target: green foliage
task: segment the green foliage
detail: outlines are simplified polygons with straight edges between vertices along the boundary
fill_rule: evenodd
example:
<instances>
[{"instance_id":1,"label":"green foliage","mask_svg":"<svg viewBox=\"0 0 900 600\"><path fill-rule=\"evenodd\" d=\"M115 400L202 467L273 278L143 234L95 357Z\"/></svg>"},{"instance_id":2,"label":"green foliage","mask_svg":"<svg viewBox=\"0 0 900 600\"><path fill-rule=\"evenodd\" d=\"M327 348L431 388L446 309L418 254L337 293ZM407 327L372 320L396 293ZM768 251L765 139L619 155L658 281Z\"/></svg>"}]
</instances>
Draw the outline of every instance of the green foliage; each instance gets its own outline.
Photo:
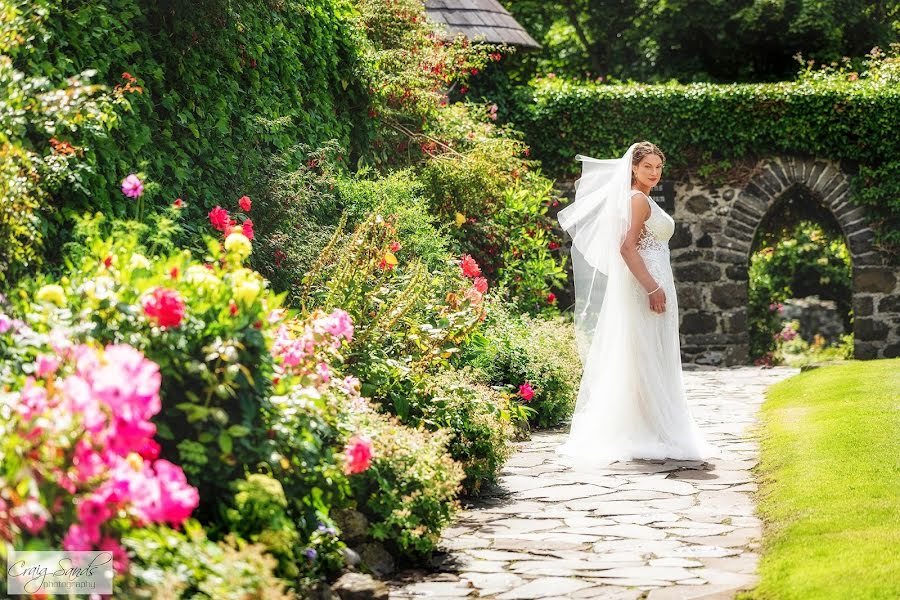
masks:
<instances>
[{"instance_id":1,"label":"green foliage","mask_svg":"<svg viewBox=\"0 0 900 600\"><path fill-rule=\"evenodd\" d=\"M529 415L529 422L540 427L555 426L570 416L574 406L581 374L581 365L575 344L574 327L570 320L563 316L544 318L511 312L498 302L491 301L488 308L488 318L484 332L473 338L473 342L467 346L461 360L484 373L487 382L493 386L504 386L517 395L520 384L529 383L535 392L532 400L516 399L534 412Z\"/></svg>"},{"instance_id":2,"label":"green foliage","mask_svg":"<svg viewBox=\"0 0 900 600\"><path fill-rule=\"evenodd\" d=\"M638 0L625 0L615 3L584 0L511 0L505 3L513 15L543 46L543 50L521 55L521 74L554 72L567 77L598 76L645 81L769 81L791 77L797 50L818 62L838 61L845 56L859 57L873 46L892 42L900 33L900 17L896 2L785 0L776 3L765 0L714 0L707 2L684 0L645 3Z\"/></svg>"},{"instance_id":3,"label":"green foliage","mask_svg":"<svg viewBox=\"0 0 900 600\"><path fill-rule=\"evenodd\" d=\"M509 441L513 434L509 401L506 395L479 381L479 374L472 373L470 367L458 370L450 369L429 377L422 382L421 398L414 409L421 423L431 430L443 428L451 432L452 436L448 447L450 455L465 468L466 478L463 483L464 490L470 494L477 494L483 484L496 482L496 478L512 451Z\"/></svg>"},{"instance_id":4,"label":"green foliage","mask_svg":"<svg viewBox=\"0 0 900 600\"><path fill-rule=\"evenodd\" d=\"M115 186L126 174L140 170L160 187L145 192L150 207L168 204L175 197L165 197L160 190L171 190L187 202L189 221L200 222L210 207L246 193L254 197L261 186L262 172L272 155L288 149L300 139L314 145L336 138L347 146L366 134L358 127L366 94L355 72L360 65L350 3L344 0L308 0L221 2L216 0L156 2L141 0L118 0L57 2L49 0L15 0L5 12L1 51L12 59L13 69L45 78L54 86L87 68L94 70L97 84L132 90L128 97L134 111L123 116L112 137L95 140L78 160L86 165L79 186L61 186L53 195L53 205L61 208L59 226L76 212L101 210L108 216L123 216L127 202ZM31 129L17 132L17 142L42 156L50 153L47 133ZM61 130L56 137L79 147L80 140Z\"/></svg>"},{"instance_id":5,"label":"green foliage","mask_svg":"<svg viewBox=\"0 0 900 600\"><path fill-rule=\"evenodd\" d=\"M278 561L278 575L287 578L296 578L299 573L295 563L299 560L294 552L299 551L300 536L289 517L287 510L288 504L283 487L277 480L262 474L249 474L245 479L231 482L235 491L233 505L224 511L224 523L226 530L253 543L262 543L266 548Z\"/></svg>"},{"instance_id":6,"label":"green foliage","mask_svg":"<svg viewBox=\"0 0 900 600\"><path fill-rule=\"evenodd\" d=\"M130 576L119 589L125 597L137 599L170 600L182 599L203 600L216 600L222 598L252 598L260 600L295 600L297 596L286 589L289 584L276 576L277 563L263 544L250 544L233 535L218 543L209 540L199 523L192 519L185 523L183 532L160 526L135 530L123 538L123 545L136 556L129 570Z\"/></svg>"},{"instance_id":7,"label":"green foliage","mask_svg":"<svg viewBox=\"0 0 900 600\"><path fill-rule=\"evenodd\" d=\"M455 512L459 508L456 498L464 473L462 467L452 460L446 451L450 436L447 431L430 432L404 427L393 417L369 410L350 413L350 417L357 430L366 433L374 442L374 457L370 468L350 479L359 510L367 516L372 523L372 535L375 539L385 541L404 557L420 558L436 549L442 528L449 525Z\"/></svg>"},{"instance_id":8,"label":"green foliage","mask_svg":"<svg viewBox=\"0 0 900 600\"><path fill-rule=\"evenodd\" d=\"M774 350L778 341L775 336L782 330L783 324L780 316L780 303L790 298L817 295L823 299L834 300L843 314L849 314L852 285L852 267L849 252L845 242L840 236L829 236L819 225L809 222L800 222L789 234L772 245L766 245L752 255L748 272L749 280L748 324L751 357L759 357Z\"/></svg>"},{"instance_id":9,"label":"green foliage","mask_svg":"<svg viewBox=\"0 0 900 600\"><path fill-rule=\"evenodd\" d=\"M3 109L0 113L0 286L42 265L45 251L53 252L54 247L44 248L44 240L63 223L68 213L53 213L53 196L71 189L87 195L87 181L93 172L90 165L96 158L94 144L106 139L118 121L118 113L127 110L130 105L121 88L112 93L101 93L98 86L87 83L93 72L86 72L58 84L45 77L28 77L13 68L12 61L5 54L8 42L0 35L0 96L3 100ZM11 36L20 35L16 19L7 24L0 20L0 30Z\"/></svg>"},{"instance_id":10,"label":"green foliage","mask_svg":"<svg viewBox=\"0 0 900 600\"><path fill-rule=\"evenodd\" d=\"M517 106L510 113L516 124L524 130L536 156L554 176L574 175L577 167L572 148L581 148L598 157L619 156L635 140L651 139L667 152L667 166L675 177L686 175L692 166L723 162L726 169L736 160L780 154L787 154L859 162L861 172L852 179L853 201L867 205L880 242L887 250L900 246L900 194L890 168L900 154L900 139L893 134L893 123L900 121L900 77L897 73L900 57L871 56L865 70L858 73L839 70L812 74L797 81L771 84L609 85L578 84L554 79L539 80L517 91Z\"/></svg>"},{"instance_id":11,"label":"green foliage","mask_svg":"<svg viewBox=\"0 0 900 600\"><path fill-rule=\"evenodd\" d=\"M494 125L489 111L475 104L457 104L443 111L434 126L435 134L453 148L423 165L420 176L426 188L431 205L441 223L456 223L450 230L459 252L475 257L486 276L494 286L504 290L509 300L523 310L556 312L548 295L550 287L560 287L565 279L564 259L550 249L552 222L546 215L548 207L558 201L551 182L536 169L539 164L526 158L530 151L515 131Z\"/></svg>"}]
</instances>

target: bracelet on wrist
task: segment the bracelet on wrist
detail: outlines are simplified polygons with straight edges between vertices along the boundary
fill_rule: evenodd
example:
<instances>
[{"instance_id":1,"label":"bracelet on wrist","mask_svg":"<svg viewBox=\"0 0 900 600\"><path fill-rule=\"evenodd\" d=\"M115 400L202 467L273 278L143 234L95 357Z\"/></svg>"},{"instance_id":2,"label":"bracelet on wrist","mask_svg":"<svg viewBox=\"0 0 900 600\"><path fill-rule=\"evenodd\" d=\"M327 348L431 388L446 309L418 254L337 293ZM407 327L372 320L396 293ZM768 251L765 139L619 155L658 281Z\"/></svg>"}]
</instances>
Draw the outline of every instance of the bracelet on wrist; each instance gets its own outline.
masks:
<instances>
[{"instance_id":1,"label":"bracelet on wrist","mask_svg":"<svg viewBox=\"0 0 900 600\"><path fill-rule=\"evenodd\" d=\"M648 291L648 295L651 295L660 289L661 289L661 286L658 285L655 289L649 292Z\"/></svg>"}]
</instances>

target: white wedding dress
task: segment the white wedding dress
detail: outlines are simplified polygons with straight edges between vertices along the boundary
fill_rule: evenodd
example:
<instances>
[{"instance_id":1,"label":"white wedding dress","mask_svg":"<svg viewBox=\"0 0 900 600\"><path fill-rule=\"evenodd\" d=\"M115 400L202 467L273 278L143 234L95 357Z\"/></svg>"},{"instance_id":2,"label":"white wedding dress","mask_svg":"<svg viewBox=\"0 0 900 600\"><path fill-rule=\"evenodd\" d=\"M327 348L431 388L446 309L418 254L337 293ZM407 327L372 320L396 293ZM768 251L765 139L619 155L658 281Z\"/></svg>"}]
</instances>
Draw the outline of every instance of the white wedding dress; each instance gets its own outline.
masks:
<instances>
[{"instance_id":1,"label":"white wedding dress","mask_svg":"<svg viewBox=\"0 0 900 600\"><path fill-rule=\"evenodd\" d=\"M637 190L630 190L631 195L639 194L649 202L651 212L642 229L638 250L649 272L666 293L666 308L662 314L650 310L648 295L631 272L619 268L621 282L618 300L604 302L600 311L598 332L590 342L570 431L565 443L556 449L558 453L585 460L605 462L634 459L678 459L701 460L718 455L718 449L707 442L689 411L682 380L677 296L670 261L668 242L674 231L674 220L650 198Z\"/></svg>"}]
</instances>

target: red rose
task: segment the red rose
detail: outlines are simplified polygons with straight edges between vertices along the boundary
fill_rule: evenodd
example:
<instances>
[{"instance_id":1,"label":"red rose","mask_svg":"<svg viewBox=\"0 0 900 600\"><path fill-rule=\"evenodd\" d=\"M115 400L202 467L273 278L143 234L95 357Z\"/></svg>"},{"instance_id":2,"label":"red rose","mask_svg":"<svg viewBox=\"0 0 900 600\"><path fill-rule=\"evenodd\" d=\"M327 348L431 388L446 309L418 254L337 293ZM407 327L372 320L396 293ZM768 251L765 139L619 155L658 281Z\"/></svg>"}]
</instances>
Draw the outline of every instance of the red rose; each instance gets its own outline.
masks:
<instances>
[{"instance_id":1,"label":"red rose","mask_svg":"<svg viewBox=\"0 0 900 600\"><path fill-rule=\"evenodd\" d=\"M242 196L239 200L239 205L243 211L248 212L251 210L252 203L251 199L247 196Z\"/></svg>"},{"instance_id":2,"label":"red rose","mask_svg":"<svg viewBox=\"0 0 900 600\"><path fill-rule=\"evenodd\" d=\"M165 288L155 288L143 301L143 307L145 315L152 321L161 327L178 327L184 318L185 310L185 304L177 291Z\"/></svg>"},{"instance_id":3,"label":"red rose","mask_svg":"<svg viewBox=\"0 0 900 600\"><path fill-rule=\"evenodd\" d=\"M111 266L112 262L112 258L111 256L107 256L104 260L103 263L106 268L108 268Z\"/></svg>"},{"instance_id":4,"label":"red rose","mask_svg":"<svg viewBox=\"0 0 900 600\"><path fill-rule=\"evenodd\" d=\"M177 198L173 203L174 207L179 209L183 207L184 206L184 202L181 198Z\"/></svg>"},{"instance_id":5,"label":"red rose","mask_svg":"<svg viewBox=\"0 0 900 600\"><path fill-rule=\"evenodd\" d=\"M391 243L390 248L391 252L396 252L401 248L401 244L399 242L395 241Z\"/></svg>"},{"instance_id":6,"label":"red rose","mask_svg":"<svg viewBox=\"0 0 900 600\"><path fill-rule=\"evenodd\" d=\"M548 245L549 249L552 250L558 249L560 247L559 243L555 241L551 241Z\"/></svg>"},{"instance_id":7,"label":"red rose","mask_svg":"<svg viewBox=\"0 0 900 600\"><path fill-rule=\"evenodd\" d=\"M481 293L486 293L488 286L488 281L483 277L476 277L473 283L476 290Z\"/></svg>"},{"instance_id":8,"label":"red rose","mask_svg":"<svg viewBox=\"0 0 900 600\"><path fill-rule=\"evenodd\" d=\"M553 304L556 300L556 296L553 292L549 292L546 297L546 299L549 304Z\"/></svg>"},{"instance_id":9,"label":"red rose","mask_svg":"<svg viewBox=\"0 0 900 600\"><path fill-rule=\"evenodd\" d=\"M461 266L464 276L471 278L477 277L481 275L480 269L477 263L470 255L466 254L462 258Z\"/></svg>"},{"instance_id":10,"label":"red rose","mask_svg":"<svg viewBox=\"0 0 900 600\"><path fill-rule=\"evenodd\" d=\"M231 220L227 211L218 206L217 206L208 214L211 225L218 231L224 231L229 227Z\"/></svg>"},{"instance_id":11,"label":"red rose","mask_svg":"<svg viewBox=\"0 0 900 600\"><path fill-rule=\"evenodd\" d=\"M236 304L232 301L229 305L229 310L231 315L233 316L237 315L238 311L238 308Z\"/></svg>"},{"instance_id":12,"label":"red rose","mask_svg":"<svg viewBox=\"0 0 900 600\"><path fill-rule=\"evenodd\" d=\"M253 223L251 219L246 219L242 225L242 231L243 235L247 237L248 239L253 240L254 238Z\"/></svg>"}]
</instances>

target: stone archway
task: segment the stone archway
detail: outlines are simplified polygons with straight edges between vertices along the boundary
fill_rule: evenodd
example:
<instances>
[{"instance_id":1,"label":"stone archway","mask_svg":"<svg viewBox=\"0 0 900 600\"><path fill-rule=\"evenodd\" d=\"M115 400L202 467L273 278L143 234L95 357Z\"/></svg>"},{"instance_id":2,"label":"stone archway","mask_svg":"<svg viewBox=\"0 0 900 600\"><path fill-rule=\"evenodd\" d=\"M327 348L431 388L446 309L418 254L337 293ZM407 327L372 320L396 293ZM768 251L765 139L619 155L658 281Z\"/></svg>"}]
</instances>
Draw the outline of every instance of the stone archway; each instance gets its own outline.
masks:
<instances>
[{"instance_id":1,"label":"stone archway","mask_svg":"<svg viewBox=\"0 0 900 600\"><path fill-rule=\"evenodd\" d=\"M761 161L746 185L713 187L684 183L676 185L675 217L678 227L670 243L681 312L682 349L684 361L711 364L740 364L748 361L747 304L747 269L754 236L763 219L783 193L793 186L802 185L834 215L847 241L853 265L853 293L855 356L861 359L900 356L900 282L888 259L873 246L874 234L867 224L866 210L851 203L849 177L835 162L787 157L777 157Z\"/></svg>"}]
</instances>

